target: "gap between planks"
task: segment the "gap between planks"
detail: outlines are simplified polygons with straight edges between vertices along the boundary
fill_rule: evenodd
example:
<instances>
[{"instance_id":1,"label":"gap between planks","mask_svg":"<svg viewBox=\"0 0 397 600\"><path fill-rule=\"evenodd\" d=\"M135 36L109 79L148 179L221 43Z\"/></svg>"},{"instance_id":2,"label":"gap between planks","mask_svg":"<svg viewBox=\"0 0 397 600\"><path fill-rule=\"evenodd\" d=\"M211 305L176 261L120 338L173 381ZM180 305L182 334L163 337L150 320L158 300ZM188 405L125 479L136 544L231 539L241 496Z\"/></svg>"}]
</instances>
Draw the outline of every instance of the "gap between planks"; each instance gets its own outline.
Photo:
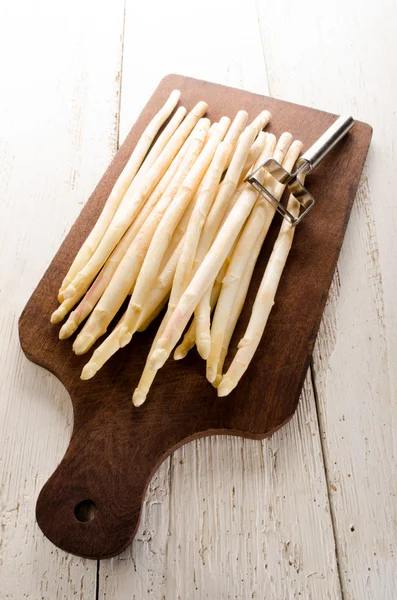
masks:
<instances>
[{"instance_id":1,"label":"gap between planks","mask_svg":"<svg viewBox=\"0 0 397 600\"><path fill-rule=\"evenodd\" d=\"M118 109L116 117L116 144L114 156L119 151L120 145L120 120L121 108L122 86L123 76L124 54L125 27L126 21L126 6L127 0L124 0L123 11L123 16L121 36L120 51L120 65L118 81L119 85L118 92ZM95 562L97 563L95 584L95 600L99 600L100 586L100 570L101 562L99 559Z\"/></svg>"},{"instance_id":2,"label":"gap between planks","mask_svg":"<svg viewBox=\"0 0 397 600\"><path fill-rule=\"evenodd\" d=\"M330 490L329 472L324 444L323 431L324 430L321 421L319 401L313 364L313 357L312 355L308 371L312 386L316 412L321 451L324 470L328 501L334 541L334 547L339 581L342 600L345 598L343 580L339 558L340 554L338 544L335 510L332 501ZM339 279L338 267L337 265L335 272L335 277Z\"/></svg>"}]
</instances>

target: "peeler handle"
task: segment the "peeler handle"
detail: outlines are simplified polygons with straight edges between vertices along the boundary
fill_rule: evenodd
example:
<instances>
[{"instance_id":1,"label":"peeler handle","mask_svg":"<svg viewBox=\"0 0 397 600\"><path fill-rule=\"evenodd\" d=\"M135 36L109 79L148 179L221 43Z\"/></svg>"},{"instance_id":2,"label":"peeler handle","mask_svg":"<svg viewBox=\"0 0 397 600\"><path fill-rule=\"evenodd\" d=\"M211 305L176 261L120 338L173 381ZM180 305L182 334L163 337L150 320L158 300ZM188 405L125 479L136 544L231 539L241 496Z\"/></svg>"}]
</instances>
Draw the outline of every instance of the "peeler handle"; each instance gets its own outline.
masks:
<instances>
[{"instance_id":1,"label":"peeler handle","mask_svg":"<svg viewBox=\"0 0 397 600\"><path fill-rule=\"evenodd\" d=\"M348 132L353 127L355 120L350 116L340 116L325 132L297 161L297 169L309 174L330 151Z\"/></svg>"}]
</instances>

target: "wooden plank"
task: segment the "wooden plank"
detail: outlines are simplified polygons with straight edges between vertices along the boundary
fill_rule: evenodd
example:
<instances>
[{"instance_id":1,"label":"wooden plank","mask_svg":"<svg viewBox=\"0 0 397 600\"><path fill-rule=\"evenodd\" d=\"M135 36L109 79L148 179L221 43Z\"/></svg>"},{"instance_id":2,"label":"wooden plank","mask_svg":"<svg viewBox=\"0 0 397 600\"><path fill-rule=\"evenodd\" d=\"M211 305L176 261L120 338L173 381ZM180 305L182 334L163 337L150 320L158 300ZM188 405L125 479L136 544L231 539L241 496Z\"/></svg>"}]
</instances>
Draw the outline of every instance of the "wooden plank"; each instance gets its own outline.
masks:
<instances>
[{"instance_id":1,"label":"wooden plank","mask_svg":"<svg viewBox=\"0 0 397 600\"><path fill-rule=\"evenodd\" d=\"M367 169L363 177L340 258L338 270L320 331L314 361L321 425L344 595L346 599L395 598L397 519L396 489L397 473L395 428L397 424L396 379L397 339L396 331L397 289L395 270L397 215L395 196L397 177L394 165L397 124L394 112L397 84L394 78L385 80L385 72L396 72L395 34L396 4L388 2L349 5L339 0L332 4L332 18L325 18L323 5L310 0L303 11L293 1L279 5L261 2L260 13L263 39L268 58L269 83L273 94L336 112L351 112L354 117L365 119L373 125L374 136ZM293 38L297 30L301 30L300 42L292 55L283 40ZM284 27L282 38L277 34L276 27L282 19ZM288 78L282 75L288 61ZM309 56L311 68L304 68ZM312 67L321 64L321 70Z\"/></svg>"},{"instance_id":2,"label":"wooden plank","mask_svg":"<svg viewBox=\"0 0 397 600\"><path fill-rule=\"evenodd\" d=\"M117 558L100 561L100 598L115 597L121 600L127 599L180 597L184 598L211 597L214 574L218 577L217 588L227 598L226 590L231 591L230 596L243 598L250 586L255 597L262 598L266 588L269 598L295 598L304 589L308 598L340 598L340 592L327 494L311 382L308 377L299 411L286 427L269 440L258 442L223 436L190 443L179 450L162 464L153 478L146 496L141 524L132 546ZM127 6L120 123L121 142L159 79L169 71L189 74L261 93L269 93L254 2L245 3L243 11L239 2L229 2L227 29L215 27L216 19L207 20L206 43L216 50L208 61L199 60L198 52L190 41L183 53L179 51L179 36L187 17L167 21L168 29L160 26L167 14L177 15L182 9L182 2L174 0L165 6L151 4ZM147 57L144 78L140 64L139 49L145 37L140 24L156 7L156 19L151 25L152 36L163 51ZM250 575L244 583L235 577L240 560ZM203 522L204 507L219 518L215 529L212 521ZM175 562L187 555L193 560L185 573ZM206 11L204 6L195 17L201 22ZM227 555L230 546L236 559L240 553L238 562ZM300 568L293 560L299 555ZM211 11L217 10L217 3L211 5ZM236 45L235 39L244 40Z\"/></svg>"},{"instance_id":3,"label":"wooden plank","mask_svg":"<svg viewBox=\"0 0 397 600\"><path fill-rule=\"evenodd\" d=\"M3 7L0 28L0 53L8 59L2 62L1 94L0 195L2 278L0 324L1 373L0 378L0 477L1 485L0 594L3 599L40 598L51 600L94 597L96 586L96 563L68 555L54 547L42 534L35 521L35 504L40 489L64 453L71 433L72 419L71 405L66 391L56 378L26 360L20 349L17 331L18 316L41 275L116 149L123 1L117 1L110 4L72 1L62 6L46 0L35 4L9 2Z\"/></svg>"}]
</instances>

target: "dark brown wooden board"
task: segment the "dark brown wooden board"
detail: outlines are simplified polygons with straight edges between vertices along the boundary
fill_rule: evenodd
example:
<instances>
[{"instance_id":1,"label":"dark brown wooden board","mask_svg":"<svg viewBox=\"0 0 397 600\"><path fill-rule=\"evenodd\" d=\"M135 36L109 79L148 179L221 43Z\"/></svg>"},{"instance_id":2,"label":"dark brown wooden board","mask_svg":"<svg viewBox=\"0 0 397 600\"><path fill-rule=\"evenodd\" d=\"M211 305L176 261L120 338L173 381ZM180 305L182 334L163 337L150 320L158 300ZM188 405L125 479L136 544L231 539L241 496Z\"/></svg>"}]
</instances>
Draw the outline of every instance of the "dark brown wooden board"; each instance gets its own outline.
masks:
<instances>
[{"instance_id":1,"label":"dark brown wooden board","mask_svg":"<svg viewBox=\"0 0 397 600\"><path fill-rule=\"evenodd\" d=\"M294 242L265 333L254 359L236 390L229 397L219 398L205 378L205 364L193 350L184 361L169 360L157 377L146 403L140 408L132 407L131 396L140 376L156 328L152 325L147 332L134 336L132 343L120 351L89 382L78 379L89 355L77 357L72 352L72 340L58 341L59 326L51 326L49 317L57 305L57 290L78 249L94 224L110 191L144 128L174 87L182 91L181 101L189 110L201 98L209 103L208 117L214 122L224 114L232 117L243 107L252 119L264 108L271 110L272 120L268 130L278 135L288 130L308 148L335 119L335 115L240 90L177 75L169 75L162 80L87 203L29 301L20 318L19 329L22 348L28 358L56 375L70 393L74 412L73 434L64 458L39 495L36 512L37 520L45 535L61 549L84 557L103 558L118 554L131 542L137 528L146 488L153 474L165 457L186 441L205 435L224 433L260 439L270 434L290 419L297 405L370 141L372 131L369 125L357 121L351 132L306 181L318 204L297 229ZM256 268L248 299L232 341L233 348L246 327L255 293L281 222L278 215L274 220ZM95 517L85 524L75 517L75 507L88 499L98 507Z\"/></svg>"}]
</instances>

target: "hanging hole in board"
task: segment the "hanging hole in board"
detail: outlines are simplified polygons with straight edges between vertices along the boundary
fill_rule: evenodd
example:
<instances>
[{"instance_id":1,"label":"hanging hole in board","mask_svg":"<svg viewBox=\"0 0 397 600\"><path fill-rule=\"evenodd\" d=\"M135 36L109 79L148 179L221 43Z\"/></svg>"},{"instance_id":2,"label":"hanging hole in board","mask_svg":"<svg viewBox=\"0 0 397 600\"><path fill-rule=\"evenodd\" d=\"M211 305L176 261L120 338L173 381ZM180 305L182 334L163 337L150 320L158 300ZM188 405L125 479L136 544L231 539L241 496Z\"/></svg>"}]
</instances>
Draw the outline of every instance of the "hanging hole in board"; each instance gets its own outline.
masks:
<instances>
[{"instance_id":1,"label":"hanging hole in board","mask_svg":"<svg viewBox=\"0 0 397 600\"><path fill-rule=\"evenodd\" d=\"M95 503L91 500L84 500L75 507L74 512L76 519L80 522L86 523L92 521L95 516L97 511L97 507Z\"/></svg>"}]
</instances>

